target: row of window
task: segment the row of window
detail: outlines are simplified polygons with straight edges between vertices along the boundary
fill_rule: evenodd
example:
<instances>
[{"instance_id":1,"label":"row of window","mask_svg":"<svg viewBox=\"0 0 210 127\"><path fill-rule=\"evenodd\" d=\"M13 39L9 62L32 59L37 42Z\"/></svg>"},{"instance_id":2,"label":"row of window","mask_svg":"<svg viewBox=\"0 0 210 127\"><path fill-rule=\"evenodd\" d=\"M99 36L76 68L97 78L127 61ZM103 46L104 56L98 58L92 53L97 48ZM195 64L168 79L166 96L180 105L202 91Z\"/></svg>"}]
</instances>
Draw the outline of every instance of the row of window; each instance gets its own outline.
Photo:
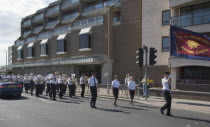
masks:
<instances>
[{"instance_id":1,"label":"row of window","mask_svg":"<svg viewBox=\"0 0 210 127\"><path fill-rule=\"evenodd\" d=\"M81 34L79 37L79 51L86 51L91 50L91 35L88 31L88 33ZM65 39L66 35L60 35L57 40L57 54L62 54L66 53L67 49L67 40ZM48 56L48 52L49 48L48 44L48 40L42 40L42 42L40 44L40 56ZM27 46L27 58L34 58L35 54L35 52L34 43L32 43ZM17 59L22 59L23 57L23 51L22 46L21 46L17 48Z\"/></svg>"}]
</instances>

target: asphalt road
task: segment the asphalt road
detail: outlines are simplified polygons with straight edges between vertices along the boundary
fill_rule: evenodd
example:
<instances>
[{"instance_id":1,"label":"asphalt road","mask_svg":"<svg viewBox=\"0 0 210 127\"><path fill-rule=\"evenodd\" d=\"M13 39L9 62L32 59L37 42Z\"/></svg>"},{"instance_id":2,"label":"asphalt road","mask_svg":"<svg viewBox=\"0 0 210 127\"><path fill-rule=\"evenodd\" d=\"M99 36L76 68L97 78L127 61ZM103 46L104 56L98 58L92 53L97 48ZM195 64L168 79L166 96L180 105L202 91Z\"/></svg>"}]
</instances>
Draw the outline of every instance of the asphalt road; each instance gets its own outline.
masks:
<instances>
[{"instance_id":1,"label":"asphalt road","mask_svg":"<svg viewBox=\"0 0 210 127\"><path fill-rule=\"evenodd\" d=\"M88 97L84 99L77 97L70 99L66 96L63 100L58 99L57 101L50 101L48 97L44 96L40 98L32 97L28 94L24 94L21 98L12 97L8 97L0 98L0 127L210 127L210 114L205 114L182 110L172 110L174 117L169 117L161 115L158 107L148 105L138 104L137 103L132 107L128 102L124 101L118 101L118 107L113 106L113 100L106 99L102 98L98 98L97 103L98 109L90 109L89 102L90 98Z\"/></svg>"}]
</instances>

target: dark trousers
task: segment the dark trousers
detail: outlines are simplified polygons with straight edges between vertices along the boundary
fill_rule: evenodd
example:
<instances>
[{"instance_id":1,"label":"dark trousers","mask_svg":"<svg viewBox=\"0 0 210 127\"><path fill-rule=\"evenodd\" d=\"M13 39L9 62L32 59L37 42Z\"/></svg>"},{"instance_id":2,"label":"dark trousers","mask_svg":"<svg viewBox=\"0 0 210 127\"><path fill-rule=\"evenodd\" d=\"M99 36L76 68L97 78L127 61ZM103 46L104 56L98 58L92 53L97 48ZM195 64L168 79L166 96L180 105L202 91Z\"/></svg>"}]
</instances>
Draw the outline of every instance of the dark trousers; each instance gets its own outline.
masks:
<instances>
[{"instance_id":1,"label":"dark trousers","mask_svg":"<svg viewBox=\"0 0 210 127\"><path fill-rule=\"evenodd\" d=\"M166 102L162 108L161 106L161 110L164 111L166 108L167 110L167 111L166 115L170 115L171 107L171 102L172 100L170 91L164 90L163 95L164 93L164 97L166 101Z\"/></svg>"},{"instance_id":2,"label":"dark trousers","mask_svg":"<svg viewBox=\"0 0 210 127\"><path fill-rule=\"evenodd\" d=\"M61 99L64 93L64 88L65 90L64 85L62 82L60 85L59 83L59 91L60 89L59 94L59 96Z\"/></svg>"},{"instance_id":3,"label":"dark trousers","mask_svg":"<svg viewBox=\"0 0 210 127\"><path fill-rule=\"evenodd\" d=\"M114 88L113 86L113 95L115 99L118 99L119 92L119 88Z\"/></svg>"},{"instance_id":4,"label":"dark trousers","mask_svg":"<svg viewBox=\"0 0 210 127\"><path fill-rule=\"evenodd\" d=\"M76 86L77 85L73 84L73 89L74 87L73 92L73 96L75 96L76 90Z\"/></svg>"},{"instance_id":5,"label":"dark trousers","mask_svg":"<svg viewBox=\"0 0 210 127\"><path fill-rule=\"evenodd\" d=\"M69 97L72 98L74 91L74 86L72 85L68 85L69 91Z\"/></svg>"},{"instance_id":6,"label":"dark trousers","mask_svg":"<svg viewBox=\"0 0 210 127\"><path fill-rule=\"evenodd\" d=\"M29 88L30 90L29 83L24 83L24 85L26 93L28 93Z\"/></svg>"},{"instance_id":7,"label":"dark trousers","mask_svg":"<svg viewBox=\"0 0 210 127\"><path fill-rule=\"evenodd\" d=\"M42 83L41 85L41 89L40 93L42 96L42 94L45 89L45 83Z\"/></svg>"},{"instance_id":8,"label":"dark trousers","mask_svg":"<svg viewBox=\"0 0 210 127\"><path fill-rule=\"evenodd\" d=\"M56 91L57 85L55 84L50 84L50 91L49 94L51 99L53 96L53 100L55 100L56 96Z\"/></svg>"},{"instance_id":9,"label":"dark trousers","mask_svg":"<svg viewBox=\"0 0 210 127\"><path fill-rule=\"evenodd\" d=\"M91 106L95 106L97 98L97 87L93 86L90 86L91 96L91 104L90 102Z\"/></svg>"},{"instance_id":10,"label":"dark trousers","mask_svg":"<svg viewBox=\"0 0 210 127\"><path fill-rule=\"evenodd\" d=\"M41 84L35 84L36 92L36 97L39 97L39 95L41 91Z\"/></svg>"},{"instance_id":11,"label":"dark trousers","mask_svg":"<svg viewBox=\"0 0 210 127\"><path fill-rule=\"evenodd\" d=\"M47 83L47 86L46 95L48 95L50 91L50 83Z\"/></svg>"},{"instance_id":12,"label":"dark trousers","mask_svg":"<svg viewBox=\"0 0 210 127\"><path fill-rule=\"evenodd\" d=\"M81 97L84 97L85 89L85 84L81 84Z\"/></svg>"},{"instance_id":13,"label":"dark trousers","mask_svg":"<svg viewBox=\"0 0 210 127\"><path fill-rule=\"evenodd\" d=\"M135 90L130 90L130 98L133 99L134 99L135 94Z\"/></svg>"}]
</instances>

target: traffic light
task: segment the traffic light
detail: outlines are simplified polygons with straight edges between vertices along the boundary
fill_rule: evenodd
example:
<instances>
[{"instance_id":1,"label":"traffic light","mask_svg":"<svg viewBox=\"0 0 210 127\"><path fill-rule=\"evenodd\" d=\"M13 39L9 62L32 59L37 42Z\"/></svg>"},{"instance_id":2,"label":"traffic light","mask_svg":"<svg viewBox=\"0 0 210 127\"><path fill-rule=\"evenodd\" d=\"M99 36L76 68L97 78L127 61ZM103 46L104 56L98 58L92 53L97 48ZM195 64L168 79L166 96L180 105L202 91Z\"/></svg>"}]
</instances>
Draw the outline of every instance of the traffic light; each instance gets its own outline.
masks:
<instances>
[{"instance_id":1,"label":"traffic light","mask_svg":"<svg viewBox=\"0 0 210 127\"><path fill-rule=\"evenodd\" d=\"M136 52L137 56L136 57L137 61L135 62L140 65L138 66L143 66L143 57L144 59L143 55L144 57L143 53L144 54L143 48L139 48L138 52L137 50Z\"/></svg>"},{"instance_id":2,"label":"traffic light","mask_svg":"<svg viewBox=\"0 0 210 127\"><path fill-rule=\"evenodd\" d=\"M156 59L157 58L156 54L157 50L154 48L150 48L149 62L149 65L152 66L156 64L155 58Z\"/></svg>"}]
</instances>

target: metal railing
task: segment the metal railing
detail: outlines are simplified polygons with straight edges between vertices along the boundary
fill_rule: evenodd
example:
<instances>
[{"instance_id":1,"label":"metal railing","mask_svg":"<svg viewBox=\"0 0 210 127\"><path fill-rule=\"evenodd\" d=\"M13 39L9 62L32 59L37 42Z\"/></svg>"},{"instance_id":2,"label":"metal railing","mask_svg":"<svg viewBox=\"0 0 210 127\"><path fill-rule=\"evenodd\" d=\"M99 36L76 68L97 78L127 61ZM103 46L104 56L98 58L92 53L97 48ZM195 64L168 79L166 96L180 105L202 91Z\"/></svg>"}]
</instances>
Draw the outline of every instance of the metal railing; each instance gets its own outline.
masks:
<instances>
[{"instance_id":1,"label":"metal railing","mask_svg":"<svg viewBox=\"0 0 210 127\"><path fill-rule=\"evenodd\" d=\"M205 11L192 13L184 15L176 16L172 17L172 25L174 25L180 27L192 26L194 25L209 24L210 22L210 9L209 11Z\"/></svg>"},{"instance_id":2,"label":"metal railing","mask_svg":"<svg viewBox=\"0 0 210 127\"><path fill-rule=\"evenodd\" d=\"M83 12L86 13L100 9L105 8L104 6L106 5L110 5L114 4L113 5L122 3L121 2L121 0L110 0L105 2L104 2L94 5L86 7L83 9Z\"/></svg>"},{"instance_id":3,"label":"metal railing","mask_svg":"<svg viewBox=\"0 0 210 127\"><path fill-rule=\"evenodd\" d=\"M69 26L63 26L65 27L60 27L53 29L52 35L53 34L60 35L61 34L65 34L63 33L67 32L71 30L71 27Z\"/></svg>"},{"instance_id":4,"label":"metal railing","mask_svg":"<svg viewBox=\"0 0 210 127\"><path fill-rule=\"evenodd\" d=\"M75 12L75 13L68 14L62 17L62 21L66 21L70 19L72 19L78 16L79 14L79 12Z\"/></svg>"},{"instance_id":5,"label":"metal railing","mask_svg":"<svg viewBox=\"0 0 210 127\"><path fill-rule=\"evenodd\" d=\"M59 11L59 5L57 5L47 10L46 14L51 14Z\"/></svg>"},{"instance_id":6,"label":"metal railing","mask_svg":"<svg viewBox=\"0 0 210 127\"><path fill-rule=\"evenodd\" d=\"M38 26L40 27L35 27L33 30L34 33L36 33L40 31L40 30L44 28L43 26Z\"/></svg>"},{"instance_id":7,"label":"metal railing","mask_svg":"<svg viewBox=\"0 0 210 127\"><path fill-rule=\"evenodd\" d=\"M97 16L99 17L90 18L77 21L74 23L74 26L80 26L90 24L92 23L103 22L103 16Z\"/></svg>"},{"instance_id":8,"label":"metal railing","mask_svg":"<svg viewBox=\"0 0 210 127\"><path fill-rule=\"evenodd\" d=\"M57 20L53 20L55 21L48 22L46 26L47 27L51 27L55 25L60 21Z\"/></svg>"},{"instance_id":9,"label":"metal railing","mask_svg":"<svg viewBox=\"0 0 210 127\"><path fill-rule=\"evenodd\" d=\"M28 36L31 32L32 31L26 31L28 32L24 32L23 35L24 37Z\"/></svg>"},{"instance_id":10,"label":"metal railing","mask_svg":"<svg viewBox=\"0 0 210 127\"><path fill-rule=\"evenodd\" d=\"M37 41L36 40L36 36L32 37L30 37L26 39L26 43L29 42Z\"/></svg>"},{"instance_id":11,"label":"metal railing","mask_svg":"<svg viewBox=\"0 0 210 127\"><path fill-rule=\"evenodd\" d=\"M74 3L79 2L79 0L66 0L62 2L62 7L65 7Z\"/></svg>"},{"instance_id":12,"label":"metal railing","mask_svg":"<svg viewBox=\"0 0 210 127\"><path fill-rule=\"evenodd\" d=\"M26 26L31 25L31 20L27 20L23 22L23 26Z\"/></svg>"},{"instance_id":13,"label":"metal railing","mask_svg":"<svg viewBox=\"0 0 210 127\"><path fill-rule=\"evenodd\" d=\"M40 20L43 19L44 16L43 13L39 13L41 14L36 15L33 20L34 21Z\"/></svg>"},{"instance_id":14,"label":"metal railing","mask_svg":"<svg viewBox=\"0 0 210 127\"><path fill-rule=\"evenodd\" d=\"M51 32L49 31L50 32L45 32L38 34L38 35L37 39L41 39L51 37Z\"/></svg>"}]
</instances>

